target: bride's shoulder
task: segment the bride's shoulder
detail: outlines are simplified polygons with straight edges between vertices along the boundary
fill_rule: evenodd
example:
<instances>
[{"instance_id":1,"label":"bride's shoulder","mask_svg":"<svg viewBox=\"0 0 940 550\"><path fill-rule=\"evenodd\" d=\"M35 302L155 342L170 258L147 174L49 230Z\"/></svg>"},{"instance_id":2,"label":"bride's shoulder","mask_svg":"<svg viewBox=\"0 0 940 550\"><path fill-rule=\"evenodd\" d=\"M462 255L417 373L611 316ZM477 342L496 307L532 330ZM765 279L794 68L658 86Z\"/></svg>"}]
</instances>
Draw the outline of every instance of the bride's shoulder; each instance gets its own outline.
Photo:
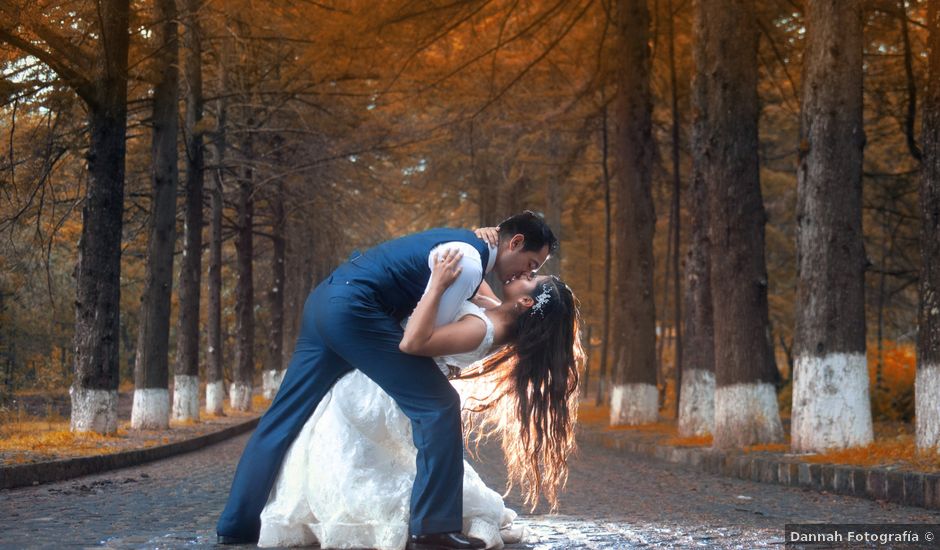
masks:
<instances>
[{"instance_id":1,"label":"bride's shoulder","mask_svg":"<svg viewBox=\"0 0 940 550\"><path fill-rule=\"evenodd\" d=\"M477 317L483 321L488 326L492 325L492 322L487 315L484 309L469 301L465 301L461 306L457 318L459 319L468 316L472 316Z\"/></svg>"},{"instance_id":2,"label":"bride's shoulder","mask_svg":"<svg viewBox=\"0 0 940 550\"><path fill-rule=\"evenodd\" d=\"M485 310L484 310L472 302L468 300L461 303L458 313L459 316L472 315L480 316L485 314Z\"/></svg>"}]
</instances>

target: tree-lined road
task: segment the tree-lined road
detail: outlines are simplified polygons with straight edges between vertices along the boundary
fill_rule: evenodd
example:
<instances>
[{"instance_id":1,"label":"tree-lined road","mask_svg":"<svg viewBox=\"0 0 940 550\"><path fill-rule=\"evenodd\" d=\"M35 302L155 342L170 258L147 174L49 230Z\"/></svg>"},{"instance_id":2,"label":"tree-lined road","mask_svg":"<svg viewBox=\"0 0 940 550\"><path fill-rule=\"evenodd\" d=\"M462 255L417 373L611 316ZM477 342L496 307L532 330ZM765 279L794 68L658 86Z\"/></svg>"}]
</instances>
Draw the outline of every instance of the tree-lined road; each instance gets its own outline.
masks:
<instances>
[{"instance_id":1,"label":"tree-lined road","mask_svg":"<svg viewBox=\"0 0 940 550\"><path fill-rule=\"evenodd\" d=\"M563 494L558 515L545 515L543 509L521 517L531 533L526 543L515 547L530 549L619 549L635 547L781 547L784 523L818 521L850 523L940 523L940 512L699 474L672 465L587 445L573 461L568 491ZM214 545L214 524L223 505L236 462L249 436L245 435L202 450L152 464L54 484L0 492L0 549L25 547L200 548ZM485 448L477 470L493 487L502 488L505 478L498 447ZM518 493L508 499L516 510L522 512Z\"/></svg>"}]
</instances>

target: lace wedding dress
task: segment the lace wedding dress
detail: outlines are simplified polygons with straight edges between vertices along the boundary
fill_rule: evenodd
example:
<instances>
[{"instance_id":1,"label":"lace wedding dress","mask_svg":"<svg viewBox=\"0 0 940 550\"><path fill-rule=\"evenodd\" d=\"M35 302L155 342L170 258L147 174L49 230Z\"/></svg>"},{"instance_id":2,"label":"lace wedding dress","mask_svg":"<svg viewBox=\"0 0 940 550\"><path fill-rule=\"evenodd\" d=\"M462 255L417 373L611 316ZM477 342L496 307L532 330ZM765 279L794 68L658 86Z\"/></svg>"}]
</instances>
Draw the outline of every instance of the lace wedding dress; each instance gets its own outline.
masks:
<instances>
[{"instance_id":1,"label":"lace wedding dress","mask_svg":"<svg viewBox=\"0 0 940 550\"><path fill-rule=\"evenodd\" d=\"M416 450L412 442L411 422L389 396L359 370L353 370L338 381L322 400L289 449L261 517L259 547L317 545L326 548L374 548L382 550L402 550L407 545L410 496L415 475ZM487 487L468 462L464 461L463 532L486 542L488 548L502 548L505 542L518 542L523 536L522 528L512 524L517 513L505 507L500 494ZM446 373L448 365L466 367L483 358L492 346L494 329L492 324L480 308L467 301L455 318L473 314L486 322L486 336L474 352L436 359Z\"/></svg>"}]
</instances>

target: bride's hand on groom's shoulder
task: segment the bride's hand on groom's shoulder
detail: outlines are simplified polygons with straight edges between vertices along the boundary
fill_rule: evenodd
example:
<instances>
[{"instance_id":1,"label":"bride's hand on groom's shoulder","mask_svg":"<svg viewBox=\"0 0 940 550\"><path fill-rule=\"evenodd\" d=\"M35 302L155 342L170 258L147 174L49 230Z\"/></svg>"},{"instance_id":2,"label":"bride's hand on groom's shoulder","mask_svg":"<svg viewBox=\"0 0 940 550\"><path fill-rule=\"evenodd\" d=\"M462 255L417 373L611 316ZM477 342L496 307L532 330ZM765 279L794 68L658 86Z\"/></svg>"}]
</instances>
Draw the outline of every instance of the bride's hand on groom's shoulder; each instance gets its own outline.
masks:
<instances>
[{"instance_id":1,"label":"bride's hand on groom's shoulder","mask_svg":"<svg viewBox=\"0 0 940 550\"><path fill-rule=\"evenodd\" d=\"M461 251L454 249L449 249L440 254L435 254L434 261L434 266L431 276L431 286L436 289L442 292L453 284L459 276L462 270L459 264L463 256Z\"/></svg>"},{"instance_id":2,"label":"bride's hand on groom's shoulder","mask_svg":"<svg viewBox=\"0 0 940 550\"><path fill-rule=\"evenodd\" d=\"M474 230L474 234L479 238L485 241L489 246L495 246L498 244L499 236L499 227L482 227Z\"/></svg>"}]
</instances>

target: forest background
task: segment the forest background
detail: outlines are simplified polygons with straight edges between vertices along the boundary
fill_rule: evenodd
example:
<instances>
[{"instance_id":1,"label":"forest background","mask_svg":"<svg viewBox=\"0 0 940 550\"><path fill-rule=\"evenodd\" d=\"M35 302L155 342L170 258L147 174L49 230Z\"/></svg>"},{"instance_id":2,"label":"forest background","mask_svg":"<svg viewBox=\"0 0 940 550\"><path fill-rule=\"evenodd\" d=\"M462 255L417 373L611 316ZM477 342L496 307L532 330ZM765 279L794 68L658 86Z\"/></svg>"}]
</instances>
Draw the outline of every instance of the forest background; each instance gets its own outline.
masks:
<instances>
[{"instance_id":1,"label":"forest background","mask_svg":"<svg viewBox=\"0 0 940 550\"><path fill-rule=\"evenodd\" d=\"M221 193L220 346L206 345L210 292L200 295L197 362L204 382L210 353L218 353L225 386L249 376L251 386L269 385L262 373L286 368L306 293L354 249L433 226L486 227L521 209L540 211L561 238L561 249L543 270L560 274L580 298L589 360L583 395L605 403L615 365L610 325L621 288L611 266L626 247L618 236L618 171L610 156L620 52L609 2L594 0L525 3L509 0L433 2L187 0L168 16L165 0L130 2L125 178L120 249L119 381L122 391L133 390L138 350L150 342L142 336L154 220L161 216L154 189L154 129L163 123L153 107L166 80L166 21L179 21L177 114L179 179L170 216L174 230L168 346L153 349L172 367L180 360L179 279L183 274L188 167L193 165L193 137L203 139L205 194L198 199L205 212L200 272L208 285L213 199ZM77 82L95 84L95 61L85 53L97 39L95 1L0 1L0 11L10 22L0 26L0 252L0 407L11 408L22 396L66 394L75 374L76 282L83 203L89 182L89 107ZM919 99L927 83L927 1L864 1L864 112L863 220L865 256L865 317L872 406L875 420L913 420L920 247ZM694 4L687 0L653 0L648 4L653 157L650 178L655 217L653 253L657 385L662 415L675 415L677 313L689 246ZM802 4L791 0L760 0L753 3L758 39L759 148L760 186L766 215L767 288L779 403L785 417L790 407L797 278L796 219L804 16ZM189 69L195 62L201 68L198 98ZM253 346L239 345L239 334L252 334Z\"/></svg>"}]
</instances>

